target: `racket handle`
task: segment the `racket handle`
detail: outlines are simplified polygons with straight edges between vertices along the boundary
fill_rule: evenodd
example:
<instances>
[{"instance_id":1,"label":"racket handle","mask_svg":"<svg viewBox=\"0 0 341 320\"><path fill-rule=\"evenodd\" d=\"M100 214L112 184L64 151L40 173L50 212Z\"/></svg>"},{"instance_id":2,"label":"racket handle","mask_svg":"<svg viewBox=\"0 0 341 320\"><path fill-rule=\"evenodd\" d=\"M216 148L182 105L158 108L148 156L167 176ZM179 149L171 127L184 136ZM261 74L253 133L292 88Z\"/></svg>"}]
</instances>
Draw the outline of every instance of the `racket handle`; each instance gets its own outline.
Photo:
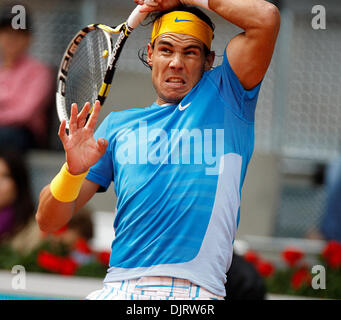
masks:
<instances>
[{"instance_id":1,"label":"racket handle","mask_svg":"<svg viewBox=\"0 0 341 320\"><path fill-rule=\"evenodd\" d=\"M147 17L148 13L149 12L140 12L140 10L142 6L140 5L138 5L133 11L130 15L127 20L127 23L130 28L134 29ZM158 3L157 3L152 0L144 0L145 4L148 4L152 6L158 5Z\"/></svg>"}]
</instances>

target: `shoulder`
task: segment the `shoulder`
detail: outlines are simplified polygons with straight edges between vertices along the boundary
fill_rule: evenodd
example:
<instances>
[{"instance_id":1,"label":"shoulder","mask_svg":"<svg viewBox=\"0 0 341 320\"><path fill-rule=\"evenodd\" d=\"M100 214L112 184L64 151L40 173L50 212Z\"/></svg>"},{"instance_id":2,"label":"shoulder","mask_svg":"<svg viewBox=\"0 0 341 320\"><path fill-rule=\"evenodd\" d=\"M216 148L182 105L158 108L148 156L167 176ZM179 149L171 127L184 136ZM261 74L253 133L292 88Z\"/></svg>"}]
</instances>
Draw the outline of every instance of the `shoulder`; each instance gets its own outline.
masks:
<instances>
[{"instance_id":1,"label":"shoulder","mask_svg":"<svg viewBox=\"0 0 341 320\"><path fill-rule=\"evenodd\" d=\"M218 87L220 91L223 88L228 88L233 91L236 96L238 100L242 97L246 97L248 99L253 99L257 98L262 82L262 81L252 88L246 90L232 67L229 59L226 53L227 48L225 48L221 64L217 66L208 72L208 76Z\"/></svg>"},{"instance_id":2,"label":"shoulder","mask_svg":"<svg viewBox=\"0 0 341 320\"><path fill-rule=\"evenodd\" d=\"M232 69L229 61L226 54L226 47L225 49L222 56L220 57L219 57L221 61L217 64L210 70L205 73L212 79L213 77L213 79L221 77L223 74L228 75L234 75L234 73Z\"/></svg>"}]
</instances>

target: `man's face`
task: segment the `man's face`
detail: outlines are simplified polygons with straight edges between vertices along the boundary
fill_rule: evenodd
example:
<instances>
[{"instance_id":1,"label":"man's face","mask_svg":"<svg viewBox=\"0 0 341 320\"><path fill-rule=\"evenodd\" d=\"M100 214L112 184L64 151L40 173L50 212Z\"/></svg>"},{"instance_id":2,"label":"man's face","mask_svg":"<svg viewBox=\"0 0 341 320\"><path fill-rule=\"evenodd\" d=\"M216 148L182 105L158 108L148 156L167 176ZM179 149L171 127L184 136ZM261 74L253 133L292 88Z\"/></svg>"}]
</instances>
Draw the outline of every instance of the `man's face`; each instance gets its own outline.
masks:
<instances>
[{"instance_id":1,"label":"man's face","mask_svg":"<svg viewBox=\"0 0 341 320\"><path fill-rule=\"evenodd\" d=\"M179 103L182 99L200 80L204 71L209 70L212 66L215 54L211 53L207 58L205 54L203 42L192 36L175 33L166 33L161 35L154 41L154 49L149 43L147 48L148 62L152 68L152 81L158 95L157 104L171 103L175 104Z\"/></svg>"}]
</instances>

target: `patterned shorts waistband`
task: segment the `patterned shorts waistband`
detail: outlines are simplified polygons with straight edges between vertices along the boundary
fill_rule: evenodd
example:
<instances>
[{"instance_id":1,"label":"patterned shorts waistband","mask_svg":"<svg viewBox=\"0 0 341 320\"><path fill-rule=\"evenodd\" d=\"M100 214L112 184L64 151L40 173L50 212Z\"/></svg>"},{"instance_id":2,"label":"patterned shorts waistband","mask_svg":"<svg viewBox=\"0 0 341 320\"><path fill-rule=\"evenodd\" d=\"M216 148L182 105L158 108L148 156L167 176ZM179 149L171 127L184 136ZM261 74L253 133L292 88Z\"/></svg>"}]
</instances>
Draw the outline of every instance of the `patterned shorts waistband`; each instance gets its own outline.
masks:
<instances>
[{"instance_id":1,"label":"patterned shorts waistband","mask_svg":"<svg viewBox=\"0 0 341 320\"><path fill-rule=\"evenodd\" d=\"M216 299L220 300L224 298L214 294L200 286L194 284L188 280L179 278L160 276L150 276L133 279L113 282L106 282L106 285L113 287L121 291L142 295L152 295L174 297L189 298Z\"/></svg>"}]
</instances>

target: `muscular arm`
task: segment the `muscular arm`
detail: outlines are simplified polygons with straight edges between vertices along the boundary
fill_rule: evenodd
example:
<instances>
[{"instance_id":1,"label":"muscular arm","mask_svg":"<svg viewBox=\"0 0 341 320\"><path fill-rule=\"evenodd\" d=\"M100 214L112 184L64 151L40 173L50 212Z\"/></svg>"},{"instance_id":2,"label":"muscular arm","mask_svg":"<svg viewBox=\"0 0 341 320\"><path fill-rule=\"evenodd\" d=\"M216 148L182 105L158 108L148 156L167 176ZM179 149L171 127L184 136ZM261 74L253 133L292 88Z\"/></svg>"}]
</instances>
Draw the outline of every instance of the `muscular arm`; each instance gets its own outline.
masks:
<instances>
[{"instance_id":1,"label":"muscular arm","mask_svg":"<svg viewBox=\"0 0 341 320\"><path fill-rule=\"evenodd\" d=\"M230 65L245 89L251 89L257 85L263 78L270 64L280 26L280 16L279 11L275 5L263 0L208 0L208 5L210 9L228 21L244 30L244 31L233 38L228 44L226 52ZM186 4L201 6L206 0L182 0L181 2Z\"/></svg>"},{"instance_id":2,"label":"muscular arm","mask_svg":"<svg viewBox=\"0 0 341 320\"><path fill-rule=\"evenodd\" d=\"M263 78L270 64L280 26L280 16L279 11L276 6L264 0L153 0L159 4L158 6L152 6L144 5L143 11L149 12L169 9L181 4L200 6L213 11L228 21L244 30L244 31L233 38L228 44L226 52L230 65L245 89L251 89L257 85ZM145 0L133 0L137 3L143 5Z\"/></svg>"},{"instance_id":3,"label":"muscular arm","mask_svg":"<svg viewBox=\"0 0 341 320\"><path fill-rule=\"evenodd\" d=\"M231 40L227 47L227 57L231 66L245 89L250 89L257 85L263 78L270 64L280 26L280 16L278 8L271 3L261 0L209 0L209 5L211 9L224 18L244 30L244 32L238 35Z\"/></svg>"}]
</instances>

